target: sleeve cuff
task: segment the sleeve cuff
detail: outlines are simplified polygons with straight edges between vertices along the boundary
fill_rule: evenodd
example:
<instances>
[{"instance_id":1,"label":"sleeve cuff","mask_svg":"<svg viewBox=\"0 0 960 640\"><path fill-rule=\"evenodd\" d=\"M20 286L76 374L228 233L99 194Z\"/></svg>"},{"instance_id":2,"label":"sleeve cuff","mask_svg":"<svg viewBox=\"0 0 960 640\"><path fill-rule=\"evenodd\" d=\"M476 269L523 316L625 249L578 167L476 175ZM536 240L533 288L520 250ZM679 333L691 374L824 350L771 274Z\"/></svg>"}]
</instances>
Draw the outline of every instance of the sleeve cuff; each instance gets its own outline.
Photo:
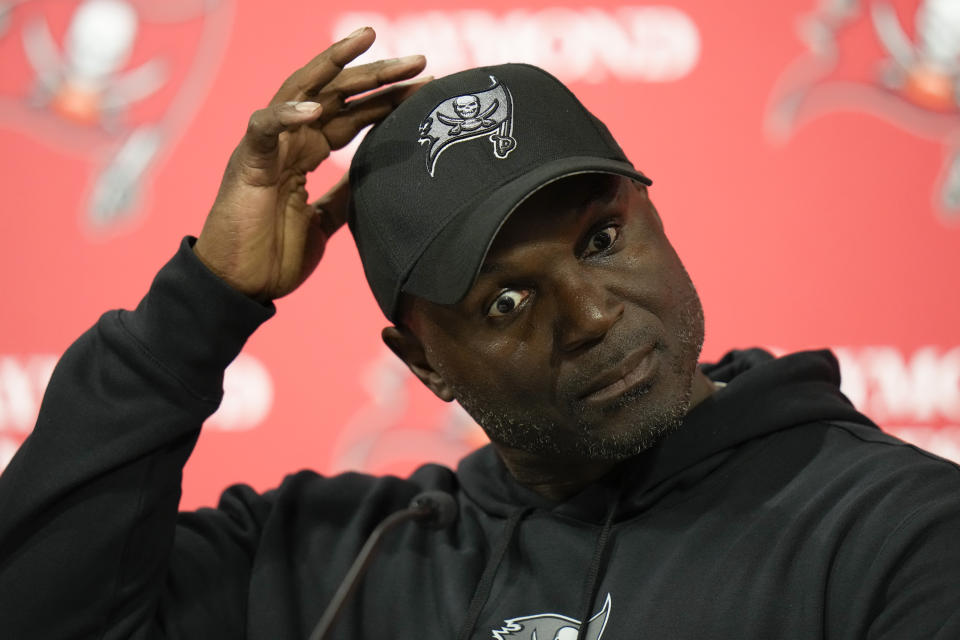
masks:
<instances>
[{"instance_id":1,"label":"sleeve cuff","mask_svg":"<svg viewBox=\"0 0 960 640\"><path fill-rule=\"evenodd\" d=\"M194 236L183 239L176 254L157 274L147 294L133 312L121 312L120 320L126 329L148 352L192 391L203 399L218 399L222 392L223 369L239 354L250 335L277 311L272 303L262 304L231 287L207 268L193 252Z\"/></svg>"}]
</instances>

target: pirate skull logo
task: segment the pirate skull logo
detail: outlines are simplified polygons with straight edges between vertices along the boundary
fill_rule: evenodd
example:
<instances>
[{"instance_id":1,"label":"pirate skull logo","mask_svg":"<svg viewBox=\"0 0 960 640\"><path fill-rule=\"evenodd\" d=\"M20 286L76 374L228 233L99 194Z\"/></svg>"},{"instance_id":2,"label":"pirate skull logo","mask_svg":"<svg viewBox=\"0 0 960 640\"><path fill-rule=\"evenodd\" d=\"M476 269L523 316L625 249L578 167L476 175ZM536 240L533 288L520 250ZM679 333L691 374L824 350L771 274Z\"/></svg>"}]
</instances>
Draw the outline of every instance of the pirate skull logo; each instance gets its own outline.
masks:
<instances>
[{"instance_id":1,"label":"pirate skull logo","mask_svg":"<svg viewBox=\"0 0 960 640\"><path fill-rule=\"evenodd\" d=\"M511 92L493 76L489 76L491 84L489 88L451 96L441 101L418 124L418 141L427 147L426 164L430 177L434 176L437 160L443 151L458 143L480 138L487 138L492 145L494 158L503 160L517 147L517 141L512 137L513 125L513 100Z\"/></svg>"},{"instance_id":2,"label":"pirate skull logo","mask_svg":"<svg viewBox=\"0 0 960 640\"><path fill-rule=\"evenodd\" d=\"M473 95L458 96L454 101L454 109L459 116L465 120L474 118L480 109L479 99Z\"/></svg>"},{"instance_id":3,"label":"pirate skull logo","mask_svg":"<svg viewBox=\"0 0 960 640\"><path fill-rule=\"evenodd\" d=\"M446 115L441 112L436 113L438 121L451 127L448 135L455 136L459 135L464 131L468 132L492 127L497 123L488 117L499 108L499 101L495 99L481 112L480 99L476 95L468 94L454 98L452 107L459 119Z\"/></svg>"}]
</instances>

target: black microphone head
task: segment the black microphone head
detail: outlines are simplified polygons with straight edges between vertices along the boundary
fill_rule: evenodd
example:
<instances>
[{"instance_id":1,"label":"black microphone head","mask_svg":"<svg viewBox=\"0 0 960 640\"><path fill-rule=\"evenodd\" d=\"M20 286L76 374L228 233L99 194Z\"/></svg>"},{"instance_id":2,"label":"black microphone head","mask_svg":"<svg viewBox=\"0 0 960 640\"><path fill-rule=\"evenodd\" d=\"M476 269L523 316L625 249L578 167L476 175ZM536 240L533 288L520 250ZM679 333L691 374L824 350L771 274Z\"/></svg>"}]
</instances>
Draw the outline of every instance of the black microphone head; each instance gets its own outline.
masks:
<instances>
[{"instance_id":1,"label":"black microphone head","mask_svg":"<svg viewBox=\"0 0 960 640\"><path fill-rule=\"evenodd\" d=\"M429 490L416 495L410 502L410 508L417 510L421 514L415 519L423 526L433 529L441 529L450 525L456 520L458 512L456 502L450 494L439 490Z\"/></svg>"}]
</instances>

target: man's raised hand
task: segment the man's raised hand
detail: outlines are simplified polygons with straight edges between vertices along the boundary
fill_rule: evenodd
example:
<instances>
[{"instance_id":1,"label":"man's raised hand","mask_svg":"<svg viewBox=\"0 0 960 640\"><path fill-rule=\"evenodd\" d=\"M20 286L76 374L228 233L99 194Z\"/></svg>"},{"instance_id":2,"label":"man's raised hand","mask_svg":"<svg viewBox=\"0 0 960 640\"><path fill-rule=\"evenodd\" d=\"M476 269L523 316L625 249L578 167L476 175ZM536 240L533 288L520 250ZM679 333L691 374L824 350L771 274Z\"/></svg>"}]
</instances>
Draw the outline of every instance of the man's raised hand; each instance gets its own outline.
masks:
<instances>
[{"instance_id":1,"label":"man's raised hand","mask_svg":"<svg viewBox=\"0 0 960 640\"><path fill-rule=\"evenodd\" d=\"M267 107L252 113L246 134L232 154L215 201L193 250L203 263L234 288L258 300L265 301L285 296L301 284L317 266L329 236L345 222L349 188L345 178L313 204L308 202L305 177L335 150L347 145L365 126L381 120L425 81L384 86L412 78L422 71L426 63L422 55L343 68L370 47L376 36L371 28L362 28L330 47L287 78ZM350 101L349 97L373 91Z\"/></svg>"}]
</instances>

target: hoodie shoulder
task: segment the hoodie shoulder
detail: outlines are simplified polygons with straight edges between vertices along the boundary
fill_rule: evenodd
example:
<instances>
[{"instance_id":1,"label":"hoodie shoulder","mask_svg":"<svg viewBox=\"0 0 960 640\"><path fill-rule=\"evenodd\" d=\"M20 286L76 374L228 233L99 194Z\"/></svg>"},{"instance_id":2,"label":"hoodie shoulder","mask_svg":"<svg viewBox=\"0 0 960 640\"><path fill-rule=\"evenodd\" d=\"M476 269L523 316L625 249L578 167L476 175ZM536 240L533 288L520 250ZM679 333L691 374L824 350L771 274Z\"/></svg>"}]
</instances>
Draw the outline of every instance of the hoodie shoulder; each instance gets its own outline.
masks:
<instances>
[{"instance_id":1,"label":"hoodie shoulder","mask_svg":"<svg viewBox=\"0 0 960 640\"><path fill-rule=\"evenodd\" d=\"M948 473L954 473L960 480L960 464L914 445L871 425L865 425L860 423L843 421L829 421L822 424L825 428L845 435L855 446L866 445L874 445L879 451L886 450L890 454L901 458L906 462L912 462L918 464L930 464L936 468L941 468Z\"/></svg>"}]
</instances>

